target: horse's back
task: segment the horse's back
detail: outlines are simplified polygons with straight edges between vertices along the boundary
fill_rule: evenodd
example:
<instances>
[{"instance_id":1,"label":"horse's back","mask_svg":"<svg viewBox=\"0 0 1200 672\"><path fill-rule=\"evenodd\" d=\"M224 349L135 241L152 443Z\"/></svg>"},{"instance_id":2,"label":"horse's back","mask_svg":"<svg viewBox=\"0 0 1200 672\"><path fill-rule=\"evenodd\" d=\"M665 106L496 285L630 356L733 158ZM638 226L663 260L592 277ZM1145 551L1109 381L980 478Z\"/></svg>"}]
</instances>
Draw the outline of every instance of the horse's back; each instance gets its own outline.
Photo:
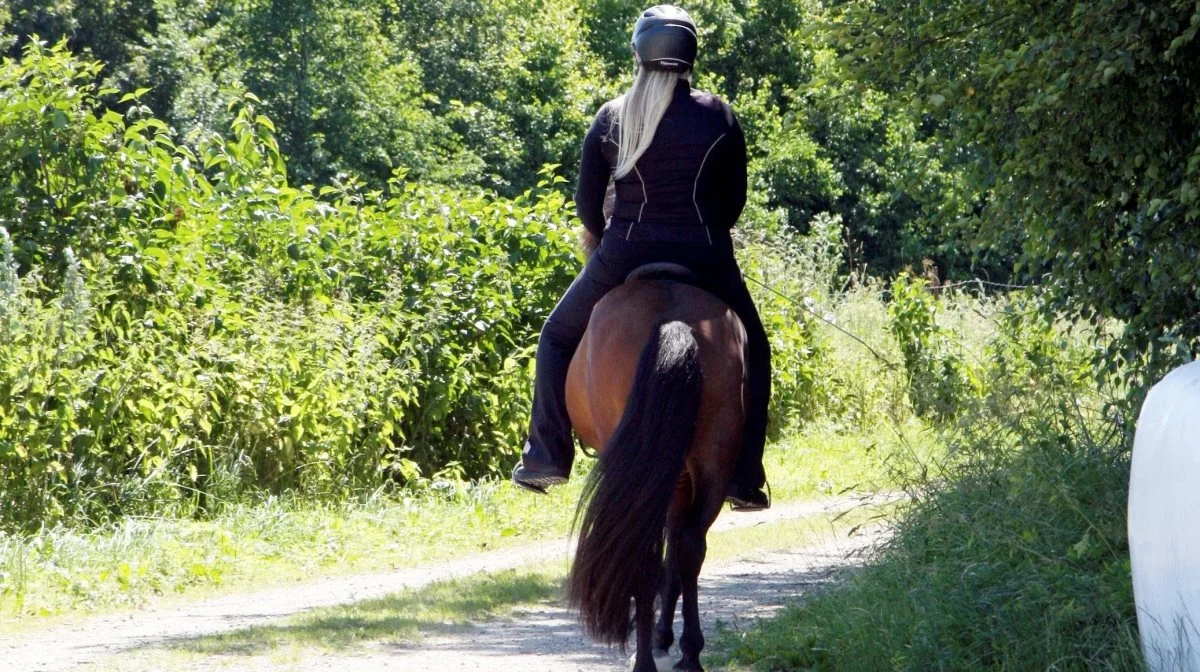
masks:
<instances>
[{"instance_id":1,"label":"horse's back","mask_svg":"<svg viewBox=\"0 0 1200 672\"><path fill-rule=\"evenodd\" d=\"M626 283L611 291L594 308L586 333L572 361L567 384L567 403L573 425L584 443L601 452L619 423L635 379L640 353L662 322L679 321L690 326L699 348L704 387L698 415L696 435L700 441L727 443L724 439L740 441L742 429L745 331L735 313L714 295L691 285L670 281L653 280Z\"/></svg>"}]
</instances>

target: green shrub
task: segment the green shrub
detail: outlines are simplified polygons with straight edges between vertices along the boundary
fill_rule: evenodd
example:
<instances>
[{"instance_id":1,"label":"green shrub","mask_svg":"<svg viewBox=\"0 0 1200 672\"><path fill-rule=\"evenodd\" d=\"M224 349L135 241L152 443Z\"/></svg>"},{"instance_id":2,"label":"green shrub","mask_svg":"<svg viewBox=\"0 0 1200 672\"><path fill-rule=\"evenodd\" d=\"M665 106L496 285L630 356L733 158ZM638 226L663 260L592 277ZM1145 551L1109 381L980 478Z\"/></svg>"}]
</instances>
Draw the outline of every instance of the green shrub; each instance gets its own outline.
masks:
<instances>
[{"instance_id":1,"label":"green shrub","mask_svg":"<svg viewBox=\"0 0 1200 672\"><path fill-rule=\"evenodd\" d=\"M0 181L0 224L6 228L16 247L15 255L23 268L53 260L61 266L63 249L70 244L83 256L104 245L119 222L108 195L119 182L119 164L110 160L112 151L120 149L122 125L118 114L94 114L98 106L97 92L91 82L99 74L100 65L71 59L63 42L49 50L36 43L29 43L20 62L5 58L0 64L0 165L6 166L6 175Z\"/></svg>"},{"instance_id":2,"label":"green shrub","mask_svg":"<svg viewBox=\"0 0 1200 672\"><path fill-rule=\"evenodd\" d=\"M937 324L936 315L939 301L928 291L925 279L915 279L903 272L891 284L891 299L888 306L889 328L899 343L908 377L909 397L917 414L930 419L945 420L955 417L977 386L974 374L958 353L950 334Z\"/></svg>"},{"instance_id":3,"label":"green shrub","mask_svg":"<svg viewBox=\"0 0 1200 672\"><path fill-rule=\"evenodd\" d=\"M940 426L948 450L944 459L911 470L905 489L912 497L903 507L892 536L862 570L845 575L846 583L790 607L778 618L745 632L726 632L716 647L719 661L737 661L757 670L923 670L1002 669L1141 670L1124 518L1129 455L1121 425L1106 415L1096 389L1099 372L1087 365L1096 346L1084 335L1047 321L1034 296L1016 296L995 317L996 331L982 375L988 394L981 402L961 405L956 421Z\"/></svg>"},{"instance_id":4,"label":"green shrub","mask_svg":"<svg viewBox=\"0 0 1200 672\"><path fill-rule=\"evenodd\" d=\"M366 192L352 179L316 192L288 186L270 121L256 114L253 96L234 108L230 137L198 135L192 149L173 143L164 124L136 110L125 116L97 111L89 68L62 50L29 45L24 62L5 61L0 101L0 135L29 158L6 185L0 213L18 245L5 247L0 360L0 525L34 527L64 519L98 522L129 513L202 510L249 493L290 491L333 497L434 473L453 463L468 477L502 471L514 457L524 430L532 346L539 326L577 269L568 205L548 174L538 189L513 199L391 180L387 192ZM66 214L29 206L28 197L71 205ZM40 116L26 110L61 110ZM72 81L76 94L60 93Z\"/></svg>"}]
</instances>

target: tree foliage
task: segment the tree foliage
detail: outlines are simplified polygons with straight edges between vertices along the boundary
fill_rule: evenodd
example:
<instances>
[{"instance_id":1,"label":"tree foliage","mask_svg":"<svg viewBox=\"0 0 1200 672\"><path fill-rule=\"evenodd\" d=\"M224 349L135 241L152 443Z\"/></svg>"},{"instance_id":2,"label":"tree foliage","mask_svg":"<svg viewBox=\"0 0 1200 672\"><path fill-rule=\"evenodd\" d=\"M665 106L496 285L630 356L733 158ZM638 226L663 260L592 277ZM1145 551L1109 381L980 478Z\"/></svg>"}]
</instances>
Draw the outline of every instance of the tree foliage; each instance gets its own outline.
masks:
<instances>
[{"instance_id":1,"label":"tree foliage","mask_svg":"<svg viewBox=\"0 0 1200 672\"><path fill-rule=\"evenodd\" d=\"M952 1L933 4L894 0L855 0L840 7L839 28L834 34L859 76L911 96L913 111L942 120L946 140L975 154L966 174L987 202L977 217L985 246L1021 245L1025 273L1034 278L1046 277L1058 288L1056 308L1067 308L1089 317L1114 317L1125 324L1124 348L1109 362L1136 362L1147 347L1154 356L1194 356L1200 336L1200 298L1195 265L1200 243L1200 71L1193 66L1200 56L1200 12L1194 2L1179 0L1149 3L1116 0L1088 3L1058 1L1045 3Z\"/></svg>"},{"instance_id":2,"label":"tree foliage","mask_svg":"<svg viewBox=\"0 0 1200 672\"><path fill-rule=\"evenodd\" d=\"M247 0L235 4L219 24L222 45L238 54L241 81L264 102L264 112L277 124L281 149L299 183L330 184L339 173L355 174L380 185L396 170L403 167L415 176L448 183L476 177L481 168L476 158L466 156L448 127L426 105L419 66L409 53L394 49L380 27L378 2L318 2L314 0Z\"/></svg>"},{"instance_id":3,"label":"tree foliage","mask_svg":"<svg viewBox=\"0 0 1200 672\"><path fill-rule=\"evenodd\" d=\"M63 37L74 52L91 54L106 65L96 76L117 92L101 98L108 107L124 112L121 95L148 87L138 100L184 141L198 131L229 129L231 104L249 90L277 129L281 151L294 181L326 185L352 174L382 188L397 169L426 182L479 185L513 197L535 184L542 164L560 164L571 181L581 137L600 103L619 94L634 75L628 37L641 6L620 0L584 3L577 0L331 0L228 0L208 4L176 0L59 0L50 4L21 1L3 21L13 56L36 34L52 43ZM700 27L702 45L695 84L725 96L735 107L750 140L755 198L767 207L783 209L792 227L805 232L815 215L839 214L855 260L885 273L932 255L950 273L965 273L979 262L962 241L971 231L956 226L975 205L958 180L960 160L930 140L928 129L894 113L890 94L845 79L834 49L818 38L827 24L826 9L815 0L701 0L689 6ZM1003 275L1004 254L987 270Z\"/></svg>"},{"instance_id":4,"label":"tree foliage","mask_svg":"<svg viewBox=\"0 0 1200 672\"><path fill-rule=\"evenodd\" d=\"M446 119L462 142L483 162L480 184L511 196L535 184L540 167L548 163L565 165L572 175L578 160L578 147L595 111L605 99L616 93L612 83L599 76L599 65L584 44L575 3L538 0L392 0L382 21L397 48L409 51L420 65L423 85L431 108L439 118Z\"/></svg>"}]
</instances>

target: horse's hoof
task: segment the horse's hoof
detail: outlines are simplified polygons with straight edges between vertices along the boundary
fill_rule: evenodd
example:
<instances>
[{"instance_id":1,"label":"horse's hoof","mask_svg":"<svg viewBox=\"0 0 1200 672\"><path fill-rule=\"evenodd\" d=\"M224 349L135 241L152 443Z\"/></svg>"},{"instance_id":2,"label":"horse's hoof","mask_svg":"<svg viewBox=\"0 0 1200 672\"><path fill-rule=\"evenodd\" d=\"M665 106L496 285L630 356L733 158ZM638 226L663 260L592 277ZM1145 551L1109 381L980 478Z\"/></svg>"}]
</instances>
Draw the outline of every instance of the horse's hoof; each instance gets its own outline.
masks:
<instances>
[{"instance_id":1,"label":"horse's hoof","mask_svg":"<svg viewBox=\"0 0 1200 672\"><path fill-rule=\"evenodd\" d=\"M636 653L629 658L627 672L661 672L672 669L670 666L670 659L666 658L667 667L661 667L659 660L655 655L652 661L639 664Z\"/></svg>"},{"instance_id":2,"label":"horse's hoof","mask_svg":"<svg viewBox=\"0 0 1200 672\"><path fill-rule=\"evenodd\" d=\"M658 672L670 672L674 667L674 661L669 652L663 649L654 649L652 652L654 662Z\"/></svg>"}]
</instances>

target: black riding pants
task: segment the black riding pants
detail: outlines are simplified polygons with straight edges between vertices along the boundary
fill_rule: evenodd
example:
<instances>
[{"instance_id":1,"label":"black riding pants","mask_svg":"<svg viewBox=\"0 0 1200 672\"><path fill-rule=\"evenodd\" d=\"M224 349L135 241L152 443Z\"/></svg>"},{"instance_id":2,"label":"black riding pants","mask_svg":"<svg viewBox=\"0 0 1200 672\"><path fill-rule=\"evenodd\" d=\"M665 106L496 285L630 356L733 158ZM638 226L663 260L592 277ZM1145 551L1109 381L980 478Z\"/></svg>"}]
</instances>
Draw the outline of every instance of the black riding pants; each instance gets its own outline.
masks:
<instances>
[{"instance_id":1,"label":"black riding pants","mask_svg":"<svg viewBox=\"0 0 1200 672\"><path fill-rule=\"evenodd\" d=\"M760 488L766 482L761 462L765 440L771 376L769 343L761 320L745 285L728 236L722 236L712 242L687 243L639 240L629 241L623 228L615 223L605 234L599 247L549 316L541 332L536 355L536 377L530 434L522 458L528 466L570 468L574 455L570 421L565 400L565 388L569 365L586 329L594 305L608 292L620 284L632 270L646 263L667 262L681 264L698 275L702 287L729 305L745 326L748 342L747 408L743 445L735 470L734 481L743 487Z\"/></svg>"}]
</instances>

